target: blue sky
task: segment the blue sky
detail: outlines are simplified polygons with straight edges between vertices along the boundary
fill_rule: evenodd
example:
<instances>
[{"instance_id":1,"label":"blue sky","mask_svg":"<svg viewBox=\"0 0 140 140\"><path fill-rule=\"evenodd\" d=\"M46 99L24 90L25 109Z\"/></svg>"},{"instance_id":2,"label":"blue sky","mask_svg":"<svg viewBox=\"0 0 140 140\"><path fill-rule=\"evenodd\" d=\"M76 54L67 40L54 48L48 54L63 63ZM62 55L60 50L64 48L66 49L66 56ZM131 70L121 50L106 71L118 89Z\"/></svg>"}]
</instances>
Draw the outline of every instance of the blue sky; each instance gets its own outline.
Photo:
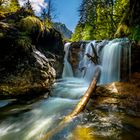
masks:
<instances>
[{"instance_id":1,"label":"blue sky","mask_svg":"<svg viewBox=\"0 0 140 140\"><path fill-rule=\"evenodd\" d=\"M70 30L74 31L74 29L79 19L78 17L78 13L77 11L80 4L81 0L54 0L55 8L56 8L56 12L58 15L56 19L54 20L56 21L64 23Z\"/></svg>"},{"instance_id":2,"label":"blue sky","mask_svg":"<svg viewBox=\"0 0 140 140\"><path fill-rule=\"evenodd\" d=\"M78 16L78 9L80 4L82 0L52 0L52 2L54 5L54 9L56 9L56 13L57 17L54 21L60 22L65 24L71 31L74 31L74 29L79 19ZM49 0L30 0L32 6L37 15L41 13L42 8L46 8L47 6L47 1ZM19 0L21 6L23 6L27 0Z\"/></svg>"}]
</instances>

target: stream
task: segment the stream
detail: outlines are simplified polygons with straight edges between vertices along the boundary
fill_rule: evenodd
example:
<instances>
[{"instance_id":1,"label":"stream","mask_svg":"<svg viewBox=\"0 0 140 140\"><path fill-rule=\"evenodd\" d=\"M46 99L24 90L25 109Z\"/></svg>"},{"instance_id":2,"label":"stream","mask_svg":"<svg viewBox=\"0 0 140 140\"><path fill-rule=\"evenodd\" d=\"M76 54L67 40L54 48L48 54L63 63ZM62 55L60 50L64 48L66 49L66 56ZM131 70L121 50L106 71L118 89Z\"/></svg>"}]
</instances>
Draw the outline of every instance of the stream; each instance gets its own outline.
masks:
<instances>
[{"instance_id":1,"label":"stream","mask_svg":"<svg viewBox=\"0 0 140 140\"><path fill-rule=\"evenodd\" d=\"M6 100L0 100L0 140L41 140L44 135L58 126L65 116L69 114L74 108L87 89L94 75L94 72L98 66L101 68L101 76L98 82L100 84L111 83L111 82L124 80L123 78L129 79L130 74L131 70L130 67L131 63L131 48L129 40L125 38L122 39L115 39L111 41L107 41L97 42L95 41L87 42L86 45L81 44L77 57L78 62L74 71L69 59L70 57L73 58L72 53L71 43L67 43L65 46L64 68L62 76L64 78L56 80L54 84L50 93L46 93L42 96L40 98L28 101L19 101L14 99ZM114 104L105 104L99 107L95 107L95 99L91 99L88 104L85 110L81 113L69 123L60 131L52 135L48 140L136 140L140 139L140 118L128 115ZM88 55L93 57L91 58L98 59L98 64L96 65L86 56ZM116 99L114 99L108 99L112 101ZM101 102L98 103L101 105Z\"/></svg>"},{"instance_id":2,"label":"stream","mask_svg":"<svg viewBox=\"0 0 140 140\"><path fill-rule=\"evenodd\" d=\"M70 113L74 107L78 102L81 97L82 97L88 86L85 80L78 78L66 78L57 80L52 89L49 97L47 93L41 97L37 100L31 101L20 102L13 100L0 101L0 113L1 111L0 118L0 140L37 140L41 138L45 134L57 126L66 114ZM62 130L51 137L50 140L136 140L140 138L140 119L132 117L126 115L122 112L116 109L115 106L110 106L105 109L101 109L89 110L87 109L71 122Z\"/></svg>"}]
</instances>

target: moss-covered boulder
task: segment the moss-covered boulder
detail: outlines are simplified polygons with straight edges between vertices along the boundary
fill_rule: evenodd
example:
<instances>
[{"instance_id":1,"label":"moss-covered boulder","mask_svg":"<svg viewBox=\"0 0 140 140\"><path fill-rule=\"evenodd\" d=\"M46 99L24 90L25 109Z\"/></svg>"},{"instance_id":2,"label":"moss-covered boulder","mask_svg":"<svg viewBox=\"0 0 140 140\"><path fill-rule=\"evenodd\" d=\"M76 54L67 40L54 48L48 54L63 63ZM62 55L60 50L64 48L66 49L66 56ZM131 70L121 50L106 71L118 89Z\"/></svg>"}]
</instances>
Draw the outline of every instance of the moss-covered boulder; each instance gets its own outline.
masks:
<instances>
[{"instance_id":1,"label":"moss-covered boulder","mask_svg":"<svg viewBox=\"0 0 140 140\"><path fill-rule=\"evenodd\" d=\"M47 91L53 83L55 78L61 76L63 68L63 58L64 54L63 49L63 44L61 34L53 28L49 28L47 29L43 22L32 14L27 10L22 8L12 13L6 13L2 16L0 16L0 74L0 97L4 96L5 97L10 97L12 96L19 97L22 95L29 95L29 96L43 92Z\"/></svg>"},{"instance_id":2,"label":"moss-covered boulder","mask_svg":"<svg viewBox=\"0 0 140 140\"><path fill-rule=\"evenodd\" d=\"M44 92L48 90L52 84L55 78L55 72L54 68L50 65L50 62L43 53L36 49L36 47L32 45L32 41L30 37L31 36L24 35L18 30L10 25L6 24L5 25L1 23L2 27L0 31L4 34L0 39L0 45L1 43L0 50L0 96L8 96L6 97L25 95L23 94L35 92L36 93Z\"/></svg>"}]
</instances>

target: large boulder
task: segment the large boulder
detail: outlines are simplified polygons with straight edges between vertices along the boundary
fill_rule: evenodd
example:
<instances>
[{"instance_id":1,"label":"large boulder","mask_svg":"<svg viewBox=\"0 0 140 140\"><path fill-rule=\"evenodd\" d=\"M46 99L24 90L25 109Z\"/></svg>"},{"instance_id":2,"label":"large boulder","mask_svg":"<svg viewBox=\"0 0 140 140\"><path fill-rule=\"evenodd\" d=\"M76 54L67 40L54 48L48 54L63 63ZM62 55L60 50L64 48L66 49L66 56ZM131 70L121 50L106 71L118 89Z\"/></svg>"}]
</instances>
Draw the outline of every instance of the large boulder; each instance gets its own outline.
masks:
<instances>
[{"instance_id":1,"label":"large boulder","mask_svg":"<svg viewBox=\"0 0 140 140\"><path fill-rule=\"evenodd\" d=\"M64 53L64 45L63 43L61 34L57 31L55 29L51 28L52 29L45 30L43 34L38 39L37 45L36 45L39 50L45 54L45 56L50 58L54 60L55 61L52 61L51 65L53 66L56 71L56 77L59 78L61 77L63 71L63 67Z\"/></svg>"},{"instance_id":2,"label":"large boulder","mask_svg":"<svg viewBox=\"0 0 140 140\"><path fill-rule=\"evenodd\" d=\"M22 32L21 32L16 28L6 23L1 22L0 25L1 26L0 33L1 34L0 39L0 45L1 43L0 50L0 96L5 96L9 97L11 96L15 96L28 95L27 93L32 94L39 93L47 91L51 86L53 83L56 76L56 73L54 69L51 65L51 61L41 52L32 44L32 40L30 36L28 36Z\"/></svg>"}]
</instances>

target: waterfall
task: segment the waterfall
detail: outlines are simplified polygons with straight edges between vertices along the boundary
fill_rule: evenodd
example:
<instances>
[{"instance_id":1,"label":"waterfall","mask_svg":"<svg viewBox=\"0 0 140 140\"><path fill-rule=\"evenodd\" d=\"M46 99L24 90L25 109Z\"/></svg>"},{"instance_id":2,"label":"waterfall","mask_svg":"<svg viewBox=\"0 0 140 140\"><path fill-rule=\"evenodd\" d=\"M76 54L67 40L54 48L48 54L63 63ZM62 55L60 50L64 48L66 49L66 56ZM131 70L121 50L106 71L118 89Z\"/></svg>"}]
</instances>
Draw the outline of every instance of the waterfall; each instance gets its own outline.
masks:
<instances>
[{"instance_id":1,"label":"waterfall","mask_svg":"<svg viewBox=\"0 0 140 140\"><path fill-rule=\"evenodd\" d=\"M69 50L71 43L66 43L64 47L65 56L64 57L64 66L62 76L63 78L68 77L73 77L73 73L72 68L68 60L69 54Z\"/></svg>"},{"instance_id":2,"label":"waterfall","mask_svg":"<svg viewBox=\"0 0 140 140\"><path fill-rule=\"evenodd\" d=\"M99 82L99 84L103 84L112 82L117 81L124 81L129 80L130 75L131 71L130 67L131 65L131 46L130 41L126 38L122 38L118 39L119 38L110 41L106 40L100 41L102 42L96 41L94 41L86 42L86 45L84 47L85 42L81 44L80 48L79 52L77 52L78 57L79 55L79 60L77 60L79 64L77 69L76 72L75 76L81 78L85 79L86 81L91 82L92 78L93 78L95 69L98 67L102 68L101 69L101 74ZM73 76L72 68L71 67L69 62L68 61L68 56L70 52L69 51L70 43L67 43L65 47L65 57L64 62L65 64L64 69L64 73L62 74L66 74L62 77L69 77ZM95 61L96 59L97 63L93 62L94 59ZM84 51L80 51L81 50L85 50Z\"/></svg>"},{"instance_id":3,"label":"waterfall","mask_svg":"<svg viewBox=\"0 0 140 140\"><path fill-rule=\"evenodd\" d=\"M126 38L122 38L124 39L115 39L111 41L106 45L104 47L102 51L102 60L101 64L102 70L100 80L100 84L108 83L116 81L120 81L124 79L124 78L129 77L130 72L130 66L129 64L131 60L130 55L131 57L130 47L130 43L128 39ZM122 75L125 74L125 77L122 79L121 80L121 75ZM130 78L126 79L128 80ZM121 68L123 67L124 69ZM127 72L128 70L129 72Z\"/></svg>"}]
</instances>

